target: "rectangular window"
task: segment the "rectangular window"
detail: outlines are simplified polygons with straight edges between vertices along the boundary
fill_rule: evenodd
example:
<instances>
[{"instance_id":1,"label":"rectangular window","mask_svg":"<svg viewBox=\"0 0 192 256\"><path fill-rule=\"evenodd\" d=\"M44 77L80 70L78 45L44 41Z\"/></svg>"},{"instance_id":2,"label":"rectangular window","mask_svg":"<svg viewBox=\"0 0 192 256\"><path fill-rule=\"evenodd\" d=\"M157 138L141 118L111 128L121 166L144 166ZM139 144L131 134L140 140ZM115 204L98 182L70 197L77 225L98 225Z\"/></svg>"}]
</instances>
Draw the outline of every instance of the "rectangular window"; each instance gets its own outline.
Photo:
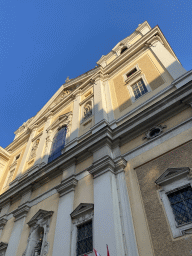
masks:
<instances>
[{"instance_id":1,"label":"rectangular window","mask_svg":"<svg viewBox=\"0 0 192 256\"><path fill-rule=\"evenodd\" d=\"M77 256L84 255L85 253L89 253L93 251L93 244L92 227L92 221L85 223L77 228Z\"/></svg>"},{"instance_id":2,"label":"rectangular window","mask_svg":"<svg viewBox=\"0 0 192 256\"><path fill-rule=\"evenodd\" d=\"M135 98L135 100L142 96L143 95L148 92L148 91L142 79L141 78L138 82L133 85L132 84L132 88Z\"/></svg>"},{"instance_id":3,"label":"rectangular window","mask_svg":"<svg viewBox=\"0 0 192 256\"><path fill-rule=\"evenodd\" d=\"M189 186L182 189L169 194L168 195L169 200L177 223L179 225L187 224L192 222L192 188Z\"/></svg>"}]
</instances>

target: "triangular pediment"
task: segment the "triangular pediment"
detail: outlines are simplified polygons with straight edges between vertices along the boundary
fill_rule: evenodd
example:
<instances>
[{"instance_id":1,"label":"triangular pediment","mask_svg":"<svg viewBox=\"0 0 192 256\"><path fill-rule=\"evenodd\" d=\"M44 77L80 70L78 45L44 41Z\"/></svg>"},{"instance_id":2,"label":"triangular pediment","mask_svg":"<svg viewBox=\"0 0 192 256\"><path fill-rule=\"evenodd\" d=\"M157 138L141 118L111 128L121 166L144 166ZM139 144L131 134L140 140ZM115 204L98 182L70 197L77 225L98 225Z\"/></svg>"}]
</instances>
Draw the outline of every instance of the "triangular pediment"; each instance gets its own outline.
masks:
<instances>
[{"instance_id":1,"label":"triangular pediment","mask_svg":"<svg viewBox=\"0 0 192 256\"><path fill-rule=\"evenodd\" d=\"M85 214L93 210L94 208L94 204L86 203L80 203L76 208L71 214L71 218L75 218L82 214Z\"/></svg>"},{"instance_id":2,"label":"triangular pediment","mask_svg":"<svg viewBox=\"0 0 192 256\"><path fill-rule=\"evenodd\" d=\"M190 169L189 167L183 167L179 168L169 168L154 182L159 185L163 185L164 184L172 181L176 179L176 178L180 178L181 176L186 175L189 173Z\"/></svg>"},{"instance_id":3,"label":"triangular pediment","mask_svg":"<svg viewBox=\"0 0 192 256\"><path fill-rule=\"evenodd\" d=\"M40 209L31 219L27 224L30 226L36 225L35 224L39 221L37 220L43 219L41 220L49 218L52 216L53 212L54 211L48 211Z\"/></svg>"}]
</instances>

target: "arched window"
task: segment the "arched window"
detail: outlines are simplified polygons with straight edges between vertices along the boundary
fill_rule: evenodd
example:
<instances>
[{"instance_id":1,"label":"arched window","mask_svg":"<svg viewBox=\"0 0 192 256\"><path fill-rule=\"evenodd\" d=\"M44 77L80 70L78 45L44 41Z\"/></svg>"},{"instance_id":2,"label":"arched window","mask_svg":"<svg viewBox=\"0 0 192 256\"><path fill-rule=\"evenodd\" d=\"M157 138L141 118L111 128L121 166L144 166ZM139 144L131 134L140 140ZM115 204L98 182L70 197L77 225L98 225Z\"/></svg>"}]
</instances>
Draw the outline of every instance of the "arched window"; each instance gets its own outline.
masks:
<instances>
[{"instance_id":1,"label":"arched window","mask_svg":"<svg viewBox=\"0 0 192 256\"><path fill-rule=\"evenodd\" d=\"M123 47L122 51L121 49L121 54L127 50L128 48L127 47Z\"/></svg>"},{"instance_id":2,"label":"arched window","mask_svg":"<svg viewBox=\"0 0 192 256\"><path fill-rule=\"evenodd\" d=\"M65 126L61 128L60 128L56 134L55 135L53 139L53 141L50 155L48 161L48 163L52 161L61 155L61 151L64 147L65 146L65 142L67 127Z\"/></svg>"}]
</instances>

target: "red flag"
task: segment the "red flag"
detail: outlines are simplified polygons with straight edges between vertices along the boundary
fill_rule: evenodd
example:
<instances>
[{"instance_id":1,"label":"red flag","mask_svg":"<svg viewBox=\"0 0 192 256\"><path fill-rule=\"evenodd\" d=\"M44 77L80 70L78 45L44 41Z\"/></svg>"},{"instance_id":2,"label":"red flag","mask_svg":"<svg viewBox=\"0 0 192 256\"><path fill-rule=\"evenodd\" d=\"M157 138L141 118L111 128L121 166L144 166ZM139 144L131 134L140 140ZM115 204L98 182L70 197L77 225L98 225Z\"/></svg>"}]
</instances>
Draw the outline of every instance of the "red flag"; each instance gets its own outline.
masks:
<instances>
[{"instance_id":1,"label":"red flag","mask_svg":"<svg viewBox=\"0 0 192 256\"><path fill-rule=\"evenodd\" d=\"M107 256L110 256L108 246L107 244Z\"/></svg>"},{"instance_id":2,"label":"red flag","mask_svg":"<svg viewBox=\"0 0 192 256\"><path fill-rule=\"evenodd\" d=\"M100 254L94 249L93 248L95 255L96 256L100 256Z\"/></svg>"},{"instance_id":3,"label":"red flag","mask_svg":"<svg viewBox=\"0 0 192 256\"><path fill-rule=\"evenodd\" d=\"M83 256L89 256L87 255L83 254L85 255Z\"/></svg>"}]
</instances>

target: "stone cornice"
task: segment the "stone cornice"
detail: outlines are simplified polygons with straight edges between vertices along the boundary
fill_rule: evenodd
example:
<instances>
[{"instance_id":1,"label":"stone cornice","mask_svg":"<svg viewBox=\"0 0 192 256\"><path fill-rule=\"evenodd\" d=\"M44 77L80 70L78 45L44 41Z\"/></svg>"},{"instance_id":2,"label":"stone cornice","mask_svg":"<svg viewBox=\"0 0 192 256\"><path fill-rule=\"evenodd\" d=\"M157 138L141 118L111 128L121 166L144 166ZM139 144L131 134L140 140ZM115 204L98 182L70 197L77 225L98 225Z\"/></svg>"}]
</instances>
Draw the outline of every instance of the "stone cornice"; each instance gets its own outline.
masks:
<instances>
[{"instance_id":1,"label":"stone cornice","mask_svg":"<svg viewBox=\"0 0 192 256\"><path fill-rule=\"evenodd\" d=\"M77 180L75 177L75 175L72 175L72 176L62 181L61 184L60 183L58 187L57 185L57 191L60 195L60 197L66 194L72 192L70 191L74 191L78 181Z\"/></svg>"},{"instance_id":2,"label":"stone cornice","mask_svg":"<svg viewBox=\"0 0 192 256\"><path fill-rule=\"evenodd\" d=\"M157 101L153 104L146 108L145 105L145 111L141 111L134 116L128 119L124 120L122 118L122 124L115 128L114 129L110 128L110 124L106 123L104 127L80 142L73 147L68 150L66 144L66 151L60 157L56 159L52 162L46 165L32 173L26 173L22 176L17 178L18 183L16 183L1 195L0 196L0 204L4 203L4 201L14 197L19 194L22 194L22 189L26 188L28 185L38 183L42 184L49 181L53 177L62 173L67 167L70 160L74 158L81 158L88 153L96 149L101 147L101 143L105 140L109 140L113 148L113 142L116 143L116 140L119 139L120 146L127 141L133 139L134 136L139 136L143 131L143 133L153 125L156 124L156 125L175 115L188 107L187 105L182 103L186 98L191 97L192 93L192 82L181 87L165 97ZM81 137L77 139L81 140Z\"/></svg>"},{"instance_id":3,"label":"stone cornice","mask_svg":"<svg viewBox=\"0 0 192 256\"><path fill-rule=\"evenodd\" d=\"M109 74L110 73L125 62L126 60L131 58L131 56L132 56L142 49L146 47L145 45L149 40L158 35L159 37L162 41L164 45L178 61L179 61L175 54L169 45L163 34L159 28L160 27L156 26L132 45L130 45L130 46L125 53L126 54L121 55L116 58L103 69L104 75L105 73Z\"/></svg>"},{"instance_id":4,"label":"stone cornice","mask_svg":"<svg viewBox=\"0 0 192 256\"><path fill-rule=\"evenodd\" d=\"M5 253L6 248L7 250L8 244L7 243L1 242L0 243L0 252L1 254L3 250Z\"/></svg>"},{"instance_id":5,"label":"stone cornice","mask_svg":"<svg viewBox=\"0 0 192 256\"><path fill-rule=\"evenodd\" d=\"M5 225L6 225L7 221L7 220L6 216L2 216L0 219L0 230L3 230Z\"/></svg>"},{"instance_id":6,"label":"stone cornice","mask_svg":"<svg viewBox=\"0 0 192 256\"><path fill-rule=\"evenodd\" d=\"M10 153L5 149L0 146L0 157L2 157L6 159L7 160L11 159L10 158Z\"/></svg>"},{"instance_id":7,"label":"stone cornice","mask_svg":"<svg viewBox=\"0 0 192 256\"><path fill-rule=\"evenodd\" d=\"M30 209L30 207L28 203L24 203L26 204L21 205L15 210L12 212L14 217L15 217L15 221L16 221L22 218L27 216L27 214Z\"/></svg>"}]
</instances>

